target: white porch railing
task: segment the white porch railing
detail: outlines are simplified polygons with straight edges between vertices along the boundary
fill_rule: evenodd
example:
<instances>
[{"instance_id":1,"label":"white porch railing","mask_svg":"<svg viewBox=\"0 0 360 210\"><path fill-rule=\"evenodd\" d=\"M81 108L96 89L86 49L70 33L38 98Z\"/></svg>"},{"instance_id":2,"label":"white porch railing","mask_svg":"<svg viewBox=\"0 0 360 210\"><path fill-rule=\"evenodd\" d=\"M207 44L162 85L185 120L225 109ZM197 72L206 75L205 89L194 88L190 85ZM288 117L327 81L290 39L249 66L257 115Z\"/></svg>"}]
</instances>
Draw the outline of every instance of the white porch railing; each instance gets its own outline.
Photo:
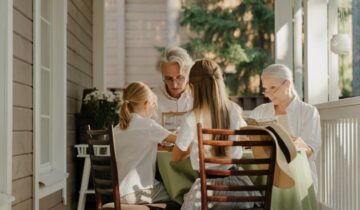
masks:
<instances>
[{"instance_id":1,"label":"white porch railing","mask_svg":"<svg viewBox=\"0 0 360 210\"><path fill-rule=\"evenodd\" d=\"M320 105L317 106L319 110L321 118L322 134L322 147L318 162L319 178L320 182L319 189L319 200L324 209L343 210L355 210L360 209L360 153L360 98L358 97Z\"/></svg>"}]
</instances>

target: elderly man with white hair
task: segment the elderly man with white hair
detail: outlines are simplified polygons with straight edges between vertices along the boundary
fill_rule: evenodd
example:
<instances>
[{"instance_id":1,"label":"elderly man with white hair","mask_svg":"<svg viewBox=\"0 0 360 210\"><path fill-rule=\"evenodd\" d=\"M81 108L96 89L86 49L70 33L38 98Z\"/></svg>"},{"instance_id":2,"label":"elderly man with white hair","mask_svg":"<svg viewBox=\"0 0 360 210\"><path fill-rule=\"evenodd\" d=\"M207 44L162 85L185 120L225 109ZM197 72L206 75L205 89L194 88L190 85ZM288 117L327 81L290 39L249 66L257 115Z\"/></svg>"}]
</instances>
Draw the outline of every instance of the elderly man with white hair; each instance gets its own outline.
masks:
<instances>
[{"instance_id":1,"label":"elderly man with white hair","mask_svg":"<svg viewBox=\"0 0 360 210\"><path fill-rule=\"evenodd\" d=\"M157 64L157 70L161 73L164 84L160 86L153 89L153 92L157 95L158 99L158 109L157 116L154 117L156 121L161 124L162 113L167 112L186 112L191 110L192 106L192 97L190 89L188 85L188 78L190 69L193 64L193 61L187 52L187 51L182 48L178 47L169 47L164 51L158 59Z\"/></svg>"}]
</instances>

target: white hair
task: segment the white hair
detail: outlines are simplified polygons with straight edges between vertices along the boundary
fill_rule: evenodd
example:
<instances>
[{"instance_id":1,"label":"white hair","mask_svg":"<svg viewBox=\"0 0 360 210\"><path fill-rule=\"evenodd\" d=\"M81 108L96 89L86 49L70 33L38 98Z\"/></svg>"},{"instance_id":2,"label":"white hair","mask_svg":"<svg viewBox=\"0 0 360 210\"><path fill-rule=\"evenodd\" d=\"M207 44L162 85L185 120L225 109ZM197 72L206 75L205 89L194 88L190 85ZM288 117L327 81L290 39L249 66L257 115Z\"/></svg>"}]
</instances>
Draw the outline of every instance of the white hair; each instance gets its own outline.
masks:
<instances>
[{"instance_id":1,"label":"white hair","mask_svg":"<svg viewBox=\"0 0 360 210\"><path fill-rule=\"evenodd\" d=\"M271 64L264 69L261 76L261 79L265 77L270 77L281 81L288 80L290 81L290 88L292 92L295 96L298 96L298 94L294 87L293 82L293 74L291 70L285 65L281 64Z\"/></svg>"},{"instance_id":2,"label":"white hair","mask_svg":"<svg viewBox=\"0 0 360 210\"><path fill-rule=\"evenodd\" d=\"M158 71L162 74L162 67L165 63L169 63L174 62L178 64L180 69L180 72L184 75L188 76L191 68L193 64L193 61L185 49L178 47L170 47L165 49L165 50L158 59L157 62L156 66Z\"/></svg>"}]
</instances>

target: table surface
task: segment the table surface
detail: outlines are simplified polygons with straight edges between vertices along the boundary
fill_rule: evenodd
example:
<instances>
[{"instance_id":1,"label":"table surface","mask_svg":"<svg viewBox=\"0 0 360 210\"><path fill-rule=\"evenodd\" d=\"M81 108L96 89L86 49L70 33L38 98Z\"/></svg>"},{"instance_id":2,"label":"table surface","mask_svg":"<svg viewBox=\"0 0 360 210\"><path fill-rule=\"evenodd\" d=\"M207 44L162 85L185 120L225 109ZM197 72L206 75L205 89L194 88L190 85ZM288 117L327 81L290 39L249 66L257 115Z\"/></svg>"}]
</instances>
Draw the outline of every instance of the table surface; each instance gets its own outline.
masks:
<instances>
[{"instance_id":1,"label":"table surface","mask_svg":"<svg viewBox=\"0 0 360 210\"><path fill-rule=\"evenodd\" d=\"M310 168L308 162L305 152L299 151L297 156L289 165L294 178L295 183L294 187L287 189L281 189L274 186L272 194L272 202L271 204L272 210L285 210L289 209L296 210L317 210L318 208L316 196L312 181ZM181 161L171 161L171 152L163 151L159 151L157 154L157 162L160 174L164 183L164 185L169 194L171 199L177 203L182 204L184 194L188 192L193 182L199 177L198 172L192 170L191 164L189 159ZM251 157L252 153L246 152L243 157ZM256 182L260 180L255 178L252 180Z\"/></svg>"}]
</instances>

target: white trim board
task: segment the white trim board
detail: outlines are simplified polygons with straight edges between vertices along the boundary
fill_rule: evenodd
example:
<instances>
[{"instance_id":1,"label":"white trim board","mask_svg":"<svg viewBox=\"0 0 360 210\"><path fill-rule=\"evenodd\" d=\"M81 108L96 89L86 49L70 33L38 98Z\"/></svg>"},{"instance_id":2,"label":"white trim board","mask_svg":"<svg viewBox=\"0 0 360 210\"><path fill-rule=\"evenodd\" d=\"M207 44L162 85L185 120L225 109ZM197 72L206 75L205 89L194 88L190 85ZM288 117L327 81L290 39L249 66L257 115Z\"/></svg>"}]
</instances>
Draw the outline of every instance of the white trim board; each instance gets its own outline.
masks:
<instances>
[{"instance_id":1,"label":"white trim board","mask_svg":"<svg viewBox=\"0 0 360 210\"><path fill-rule=\"evenodd\" d=\"M100 90L106 90L106 79L105 74L106 70L105 59L106 55L105 54L105 19L104 15L105 7L105 1L101 1L97 0L98 1L93 1L93 53L93 86Z\"/></svg>"},{"instance_id":2,"label":"white trim board","mask_svg":"<svg viewBox=\"0 0 360 210\"><path fill-rule=\"evenodd\" d=\"M305 62L305 75L304 80L305 84L304 91L305 101L312 104L317 104L327 102L329 93L328 68L328 52L327 23L328 19L327 8L327 0L304 0L304 12L305 16L304 27L305 41L304 45L305 51L304 64Z\"/></svg>"},{"instance_id":3,"label":"white trim board","mask_svg":"<svg viewBox=\"0 0 360 210\"><path fill-rule=\"evenodd\" d=\"M279 63L283 64L287 66L291 69L293 69L293 54L294 56L293 49L293 2L288 0L278 0L274 3L276 8L274 9L275 13L275 63Z\"/></svg>"},{"instance_id":4,"label":"white trim board","mask_svg":"<svg viewBox=\"0 0 360 210\"><path fill-rule=\"evenodd\" d=\"M11 203L15 198L11 196L12 190L12 150L13 110L13 89L12 91L13 83L13 0L0 0L0 73L0 131L1 135L0 142L0 184L0 210L11 209Z\"/></svg>"}]
</instances>

